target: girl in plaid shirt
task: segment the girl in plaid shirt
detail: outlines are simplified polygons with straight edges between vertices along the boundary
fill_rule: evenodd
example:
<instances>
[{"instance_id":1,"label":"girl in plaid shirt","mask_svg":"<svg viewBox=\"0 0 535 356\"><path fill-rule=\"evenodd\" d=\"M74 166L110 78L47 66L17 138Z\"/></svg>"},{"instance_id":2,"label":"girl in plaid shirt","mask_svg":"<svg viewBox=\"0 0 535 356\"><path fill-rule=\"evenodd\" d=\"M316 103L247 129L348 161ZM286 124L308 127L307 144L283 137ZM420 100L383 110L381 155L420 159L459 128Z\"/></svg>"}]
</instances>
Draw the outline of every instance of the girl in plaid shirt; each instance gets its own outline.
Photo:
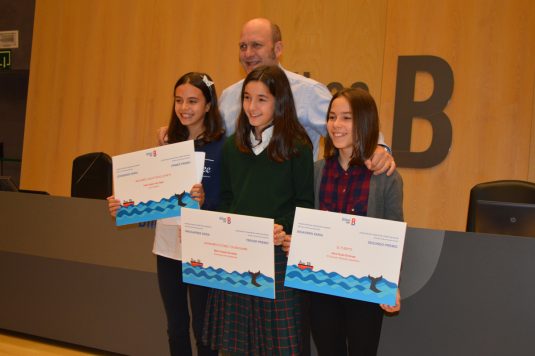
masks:
<instances>
[{"instance_id":1,"label":"girl in plaid shirt","mask_svg":"<svg viewBox=\"0 0 535 356\"><path fill-rule=\"evenodd\" d=\"M327 115L327 126L328 136L325 142L325 159L315 163L314 172L315 207L322 210L401 221L403 217L402 203L403 197L402 178L396 170L390 177L385 174L375 175L366 166L366 161L376 149L379 132L379 119L375 101L368 92L362 89L344 89L334 95L330 103ZM399 289L394 307L310 292L310 323L312 333L319 355L376 355L381 331L383 311L392 313L400 310ZM289 249L291 240L287 239L284 244L285 250Z\"/></svg>"}]
</instances>

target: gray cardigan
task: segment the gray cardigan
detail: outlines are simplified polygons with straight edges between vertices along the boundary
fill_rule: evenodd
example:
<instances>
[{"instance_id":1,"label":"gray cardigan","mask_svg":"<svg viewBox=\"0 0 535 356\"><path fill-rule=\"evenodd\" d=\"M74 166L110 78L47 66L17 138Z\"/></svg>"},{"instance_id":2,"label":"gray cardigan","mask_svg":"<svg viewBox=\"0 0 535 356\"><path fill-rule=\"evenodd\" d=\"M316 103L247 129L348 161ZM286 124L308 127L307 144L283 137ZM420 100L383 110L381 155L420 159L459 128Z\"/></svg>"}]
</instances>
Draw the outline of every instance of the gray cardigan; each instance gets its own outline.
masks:
<instances>
[{"instance_id":1,"label":"gray cardigan","mask_svg":"<svg viewBox=\"0 0 535 356\"><path fill-rule=\"evenodd\" d=\"M396 170L390 177L385 174L377 175L372 175L370 183L370 188L368 200L368 207L367 216L372 217L391 220L403 221L403 182L400 174ZM315 208L319 210L319 193L325 160L322 159L314 163L314 180Z\"/></svg>"}]
</instances>

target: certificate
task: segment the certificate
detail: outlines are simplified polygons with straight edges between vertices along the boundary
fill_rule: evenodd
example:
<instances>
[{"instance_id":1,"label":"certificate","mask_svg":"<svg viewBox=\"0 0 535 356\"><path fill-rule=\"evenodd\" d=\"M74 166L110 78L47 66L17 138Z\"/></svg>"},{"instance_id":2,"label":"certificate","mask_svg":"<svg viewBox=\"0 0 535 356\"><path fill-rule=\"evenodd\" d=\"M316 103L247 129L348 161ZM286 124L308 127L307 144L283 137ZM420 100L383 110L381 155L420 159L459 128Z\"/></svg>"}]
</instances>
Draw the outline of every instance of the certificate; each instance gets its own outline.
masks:
<instances>
[{"instance_id":1,"label":"certificate","mask_svg":"<svg viewBox=\"0 0 535 356\"><path fill-rule=\"evenodd\" d=\"M182 269L184 282L228 291L275 299L275 275L273 234L274 220L234 214L190 209L182 209L181 235L182 239Z\"/></svg>"},{"instance_id":2,"label":"certificate","mask_svg":"<svg viewBox=\"0 0 535 356\"><path fill-rule=\"evenodd\" d=\"M196 182L201 182L203 178L203 176L205 165L205 159L206 155L205 152L201 152L197 151L195 152L196 172ZM180 225L181 217L177 216L175 217L161 219L160 223L161 222L164 225Z\"/></svg>"},{"instance_id":3,"label":"certificate","mask_svg":"<svg viewBox=\"0 0 535 356\"><path fill-rule=\"evenodd\" d=\"M113 167L114 189L116 199L120 200L122 205L117 213L116 222L117 226L153 220L180 216L182 207L198 208L198 203L190 197L189 191L196 182L196 166L193 140L143 150L112 157Z\"/></svg>"},{"instance_id":4,"label":"certificate","mask_svg":"<svg viewBox=\"0 0 535 356\"><path fill-rule=\"evenodd\" d=\"M380 304L395 305L406 229L406 223L325 211L297 208L295 218L285 280L285 286Z\"/></svg>"}]
</instances>

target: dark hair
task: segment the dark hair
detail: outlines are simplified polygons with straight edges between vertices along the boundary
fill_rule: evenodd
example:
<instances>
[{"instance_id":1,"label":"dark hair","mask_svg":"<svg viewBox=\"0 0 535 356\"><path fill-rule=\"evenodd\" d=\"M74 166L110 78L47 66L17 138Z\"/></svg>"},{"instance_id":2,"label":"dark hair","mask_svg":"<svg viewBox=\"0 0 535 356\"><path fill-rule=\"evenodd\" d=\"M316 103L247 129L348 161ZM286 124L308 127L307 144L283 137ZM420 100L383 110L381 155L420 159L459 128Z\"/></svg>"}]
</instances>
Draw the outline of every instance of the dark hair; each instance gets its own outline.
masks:
<instances>
[{"instance_id":1,"label":"dark hair","mask_svg":"<svg viewBox=\"0 0 535 356\"><path fill-rule=\"evenodd\" d=\"M280 28L277 24L271 23L272 39L273 44L278 43L276 42L282 41L282 36Z\"/></svg>"},{"instance_id":2,"label":"dark hair","mask_svg":"<svg viewBox=\"0 0 535 356\"><path fill-rule=\"evenodd\" d=\"M332 98L327 113L327 122L329 119L329 115L333 101L338 98L343 97L347 100L352 110L353 130L353 152L349 165L360 165L373 154L376 148L379 135L379 118L376 104L372 96L366 90L359 88L347 88L337 92ZM324 154L325 158L331 158L337 154L337 150L334 146L330 136L326 136L325 143Z\"/></svg>"},{"instance_id":3,"label":"dark hair","mask_svg":"<svg viewBox=\"0 0 535 356\"><path fill-rule=\"evenodd\" d=\"M250 139L250 133L253 129L243 108L244 95L245 89L248 83L254 81L259 81L266 85L269 91L275 97L275 105L272 124L273 126L273 134L267 148L267 153L269 158L277 162L281 162L289 159L298 153L296 145L301 144L312 147L311 142L306 132L298 120L292 93L289 82L283 70L277 66L260 66L248 74L243 84L241 96L242 107L238 118L236 130L236 146L241 152L248 153L252 153L252 147Z\"/></svg>"},{"instance_id":4,"label":"dark hair","mask_svg":"<svg viewBox=\"0 0 535 356\"><path fill-rule=\"evenodd\" d=\"M205 73L193 72L189 72L178 79L173 90L173 96L178 86L189 83L197 88L202 92L206 102L210 104L209 111L204 115L203 123L205 130L200 136L195 138L195 146L201 146L210 142L219 140L224 133L224 127L221 115L219 111L216 92L214 84L208 85L203 79L205 78L211 82L213 82L210 76ZM189 136L189 129L181 123L175 111L174 102L170 121L168 127L168 142L171 143L186 141Z\"/></svg>"}]
</instances>

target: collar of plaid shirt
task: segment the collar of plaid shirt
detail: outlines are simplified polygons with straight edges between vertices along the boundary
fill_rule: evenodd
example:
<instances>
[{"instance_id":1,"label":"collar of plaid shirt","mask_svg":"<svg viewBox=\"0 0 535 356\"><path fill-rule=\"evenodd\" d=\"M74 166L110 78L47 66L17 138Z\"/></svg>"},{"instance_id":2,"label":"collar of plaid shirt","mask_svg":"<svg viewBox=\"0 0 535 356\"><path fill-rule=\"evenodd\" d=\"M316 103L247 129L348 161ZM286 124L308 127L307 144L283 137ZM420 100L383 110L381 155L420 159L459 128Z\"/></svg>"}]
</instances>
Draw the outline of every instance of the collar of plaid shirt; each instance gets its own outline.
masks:
<instances>
[{"instance_id":1,"label":"collar of plaid shirt","mask_svg":"<svg viewBox=\"0 0 535 356\"><path fill-rule=\"evenodd\" d=\"M330 211L364 216L367 214L367 210L370 182L372 174L365 166L350 166L347 171L343 170L338 161L338 156L327 159L323 170L319 196L320 202L320 209Z\"/></svg>"}]
</instances>

